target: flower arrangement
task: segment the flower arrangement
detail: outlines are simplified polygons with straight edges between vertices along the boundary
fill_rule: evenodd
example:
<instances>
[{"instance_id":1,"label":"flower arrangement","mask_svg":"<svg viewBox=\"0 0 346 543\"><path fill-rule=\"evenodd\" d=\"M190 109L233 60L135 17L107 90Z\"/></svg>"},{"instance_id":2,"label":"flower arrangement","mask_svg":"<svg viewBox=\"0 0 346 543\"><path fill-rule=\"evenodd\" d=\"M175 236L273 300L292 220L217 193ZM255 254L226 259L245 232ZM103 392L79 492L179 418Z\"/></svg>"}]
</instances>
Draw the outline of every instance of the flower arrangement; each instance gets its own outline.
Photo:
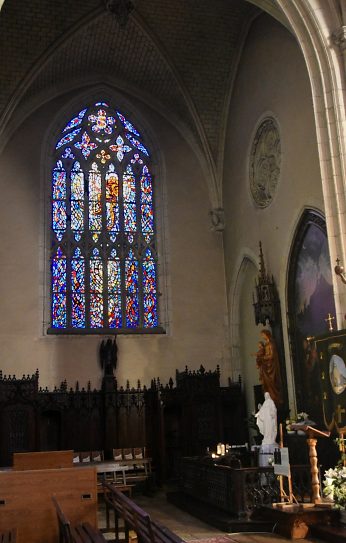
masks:
<instances>
[{"instance_id":1,"label":"flower arrangement","mask_svg":"<svg viewBox=\"0 0 346 543\"><path fill-rule=\"evenodd\" d=\"M305 412L301 412L297 414L297 420L296 418L297 423L301 423L305 421L309 418L309 415Z\"/></svg>"},{"instance_id":2,"label":"flower arrangement","mask_svg":"<svg viewBox=\"0 0 346 543\"><path fill-rule=\"evenodd\" d=\"M293 431L292 426L294 424L301 424L308 420L309 416L306 412L300 412L295 416L287 418L285 422L286 429L287 433Z\"/></svg>"},{"instance_id":3,"label":"flower arrangement","mask_svg":"<svg viewBox=\"0 0 346 543\"><path fill-rule=\"evenodd\" d=\"M295 423L295 419L291 418L287 418L285 422L286 430L288 432L294 431L293 430L291 425Z\"/></svg>"},{"instance_id":4,"label":"flower arrangement","mask_svg":"<svg viewBox=\"0 0 346 543\"><path fill-rule=\"evenodd\" d=\"M330 499L334 501L335 507L342 510L346 509L346 466L341 465L337 465L335 468L331 468L325 472L324 476L323 485L323 494Z\"/></svg>"}]
</instances>

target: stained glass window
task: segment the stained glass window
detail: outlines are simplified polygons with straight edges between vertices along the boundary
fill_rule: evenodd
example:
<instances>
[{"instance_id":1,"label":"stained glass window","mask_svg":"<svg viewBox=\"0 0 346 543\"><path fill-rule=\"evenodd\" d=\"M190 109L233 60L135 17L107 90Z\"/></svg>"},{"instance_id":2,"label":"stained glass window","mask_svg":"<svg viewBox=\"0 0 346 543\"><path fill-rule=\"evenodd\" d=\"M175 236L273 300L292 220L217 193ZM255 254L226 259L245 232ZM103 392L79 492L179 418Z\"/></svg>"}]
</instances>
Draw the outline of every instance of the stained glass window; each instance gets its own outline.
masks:
<instances>
[{"instance_id":1,"label":"stained glass window","mask_svg":"<svg viewBox=\"0 0 346 543\"><path fill-rule=\"evenodd\" d=\"M53 333L106 333L111 331L132 332L154 331L159 328L158 301L157 255L154 198L154 185L151 167L151 154L139 130L125 115L101 100L92 105L76 111L69 121L63 123L62 129L56 140L51 176L50 210L51 220L51 325L49 331Z\"/></svg>"}]
</instances>

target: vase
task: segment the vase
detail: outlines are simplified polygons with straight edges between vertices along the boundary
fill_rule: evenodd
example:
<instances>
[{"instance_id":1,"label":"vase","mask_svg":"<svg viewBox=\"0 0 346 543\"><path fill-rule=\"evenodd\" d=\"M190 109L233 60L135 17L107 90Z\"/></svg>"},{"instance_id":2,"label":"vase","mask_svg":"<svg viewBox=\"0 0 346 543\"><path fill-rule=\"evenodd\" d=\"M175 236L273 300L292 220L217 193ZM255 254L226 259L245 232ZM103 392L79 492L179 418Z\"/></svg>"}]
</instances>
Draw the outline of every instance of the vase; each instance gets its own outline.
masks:
<instances>
[{"instance_id":1,"label":"vase","mask_svg":"<svg viewBox=\"0 0 346 543\"><path fill-rule=\"evenodd\" d=\"M340 509L339 512L340 510L340 515L339 519L341 524L346 525L346 509Z\"/></svg>"}]
</instances>

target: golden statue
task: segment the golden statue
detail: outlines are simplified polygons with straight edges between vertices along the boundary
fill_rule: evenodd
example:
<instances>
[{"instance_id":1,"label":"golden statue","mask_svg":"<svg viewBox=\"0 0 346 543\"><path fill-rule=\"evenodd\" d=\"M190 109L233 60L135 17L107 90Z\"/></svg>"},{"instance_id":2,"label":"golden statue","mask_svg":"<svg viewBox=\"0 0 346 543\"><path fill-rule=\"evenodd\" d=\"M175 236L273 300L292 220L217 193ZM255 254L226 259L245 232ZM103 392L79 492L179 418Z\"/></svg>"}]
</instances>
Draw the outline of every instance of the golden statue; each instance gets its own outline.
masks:
<instances>
[{"instance_id":1,"label":"golden statue","mask_svg":"<svg viewBox=\"0 0 346 543\"><path fill-rule=\"evenodd\" d=\"M270 331L264 328L261 332L261 340L259 343L259 348L256 354L256 365L259 370L259 379L262 385L264 393L268 392L272 400L278 405L282 403L282 399L281 380L279 360L275 342Z\"/></svg>"}]
</instances>

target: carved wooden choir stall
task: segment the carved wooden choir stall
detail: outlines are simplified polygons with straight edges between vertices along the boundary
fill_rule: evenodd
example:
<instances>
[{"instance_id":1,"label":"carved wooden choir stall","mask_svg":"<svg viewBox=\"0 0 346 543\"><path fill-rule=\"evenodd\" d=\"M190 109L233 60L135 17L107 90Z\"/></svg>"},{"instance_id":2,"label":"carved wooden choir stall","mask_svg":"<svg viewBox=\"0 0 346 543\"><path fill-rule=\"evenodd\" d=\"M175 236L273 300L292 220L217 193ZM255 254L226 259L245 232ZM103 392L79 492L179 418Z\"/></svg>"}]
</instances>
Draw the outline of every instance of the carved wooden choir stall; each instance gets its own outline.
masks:
<instances>
[{"instance_id":1,"label":"carved wooden choir stall","mask_svg":"<svg viewBox=\"0 0 346 543\"><path fill-rule=\"evenodd\" d=\"M218 442L241 443L246 440L245 413L243 396L240 383L230 383L225 387L220 387L220 370L210 371L201 370L177 372L175 387L172 379L164 387L157 378L153 380L149 388L142 387L138 381L136 388L118 386L111 366L106 364L101 390L92 390L89 383L86 388L80 388L78 382L74 389L68 387L66 381L52 391L39 387L39 372L18 379L14 376L4 376L0 371L0 466L11 466L14 452L53 450L104 451L104 459L113 459L113 448L145 447L152 459L158 481L174 474L180 457L203 454L208 446L212 446Z\"/></svg>"}]
</instances>

